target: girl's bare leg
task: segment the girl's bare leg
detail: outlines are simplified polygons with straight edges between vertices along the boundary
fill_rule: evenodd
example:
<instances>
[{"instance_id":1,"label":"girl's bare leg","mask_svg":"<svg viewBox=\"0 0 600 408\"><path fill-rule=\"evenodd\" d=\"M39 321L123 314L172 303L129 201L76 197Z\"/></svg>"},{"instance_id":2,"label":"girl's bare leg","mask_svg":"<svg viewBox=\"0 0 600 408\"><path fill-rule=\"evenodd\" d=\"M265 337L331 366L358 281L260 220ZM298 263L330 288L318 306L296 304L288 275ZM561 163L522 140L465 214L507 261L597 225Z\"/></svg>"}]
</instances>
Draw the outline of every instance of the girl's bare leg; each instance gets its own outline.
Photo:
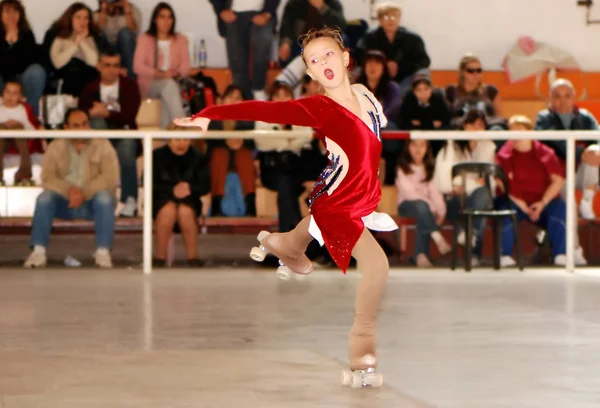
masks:
<instances>
[{"instance_id":1,"label":"girl's bare leg","mask_svg":"<svg viewBox=\"0 0 600 408\"><path fill-rule=\"evenodd\" d=\"M311 261L306 257L305 252L308 245L313 240L308 231L311 216L307 216L292 230L286 233L271 233L260 242L266 250L276 256L290 269L296 273L305 274L312 272L313 267Z\"/></svg>"},{"instance_id":2,"label":"girl's bare leg","mask_svg":"<svg viewBox=\"0 0 600 408\"><path fill-rule=\"evenodd\" d=\"M388 260L384 252L369 230L365 228L353 250L352 255L356 260L358 269L361 275L356 294L354 323L349 336L349 354L351 370L361 370L376 366L376 347L375 324L376 315L382 298L386 281L388 276L389 266ZM373 357L370 361L366 361L364 357L369 355Z\"/></svg>"}]
</instances>

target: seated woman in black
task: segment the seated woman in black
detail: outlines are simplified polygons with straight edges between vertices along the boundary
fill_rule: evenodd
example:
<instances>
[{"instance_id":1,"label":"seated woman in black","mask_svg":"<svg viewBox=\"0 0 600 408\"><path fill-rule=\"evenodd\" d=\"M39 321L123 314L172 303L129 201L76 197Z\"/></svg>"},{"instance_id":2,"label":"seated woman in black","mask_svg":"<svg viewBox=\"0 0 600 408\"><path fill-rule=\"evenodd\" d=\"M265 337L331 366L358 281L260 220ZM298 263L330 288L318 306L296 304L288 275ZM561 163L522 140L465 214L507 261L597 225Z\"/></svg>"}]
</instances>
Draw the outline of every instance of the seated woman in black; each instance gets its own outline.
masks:
<instances>
[{"instance_id":1,"label":"seated woman in black","mask_svg":"<svg viewBox=\"0 0 600 408\"><path fill-rule=\"evenodd\" d=\"M169 241L173 232L182 232L188 262L190 266L200 266L202 262L198 261L197 252L198 218L202 213L202 203L199 198L210 191L210 181L208 161L205 155L191 145L191 139L169 139L167 145L157 148L153 153L153 217L155 222L156 245L154 266L165 266Z\"/></svg>"}]
</instances>

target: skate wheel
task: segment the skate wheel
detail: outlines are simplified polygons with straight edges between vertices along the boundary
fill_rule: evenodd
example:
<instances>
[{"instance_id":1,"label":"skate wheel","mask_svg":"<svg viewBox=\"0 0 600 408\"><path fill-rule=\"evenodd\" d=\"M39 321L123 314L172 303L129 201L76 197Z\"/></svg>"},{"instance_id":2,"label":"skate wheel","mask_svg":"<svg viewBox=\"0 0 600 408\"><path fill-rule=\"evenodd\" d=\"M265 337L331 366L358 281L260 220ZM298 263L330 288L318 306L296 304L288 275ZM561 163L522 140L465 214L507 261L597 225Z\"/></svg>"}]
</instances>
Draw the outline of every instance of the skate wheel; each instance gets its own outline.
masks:
<instances>
[{"instance_id":1,"label":"skate wheel","mask_svg":"<svg viewBox=\"0 0 600 408\"><path fill-rule=\"evenodd\" d=\"M269 235L270 235L270 232L266 231L262 231L258 234L257 239L260 243L264 239Z\"/></svg>"},{"instance_id":2,"label":"skate wheel","mask_svg":"<svg viewBox=\"0 0 600 408\"><path fill-rule=\"evenodd\" d=\"M258 262L263 262L267 254L264 250L258 247L253 247L250 253L250 257L254 260Z\"/></svg>"},{"instance_id":3,"label":"skate wheel","mask_svg":"<svg viewBox=\"0 0 600 408\"><path fill-rule=\"evenodd\" d=\"M351 387L355 389L362 388L363 384L363 380L362 375L360 371L353 371L352 374L351 383Z\"/></svg>"},{"instance_id":4,"label":"skate wheel","mask_svg":"<svg viewBox=\"0 0 600 408\"><path fill-rule=\"evenodd\" d=\"M343 386L350 386L352 383L353 374L352 371L347 370L343 370L341 374L341 382Z\"/></svg>"},{"instance_id":5,"label":"skate wheel","mask_svg":"<svg viewBox=\"0 0 600 408\"><path fill-rule=\"evenodd\" d=\"M292 273L286 266L279 266L276 273L278 277L282 280L287 281L291 279Z\"/></svg>"},{"instance_id":6,"label":"skate wheel","mask_svg":"<svg viewBox=\"0 0 600 408\"><path fill-rule=\"evenodd\" d=\"M381 387L383 383L383 378L381 373L370 373L365 375L362 381L366 386L377 388Z\"/></svg>"}]
</instances>

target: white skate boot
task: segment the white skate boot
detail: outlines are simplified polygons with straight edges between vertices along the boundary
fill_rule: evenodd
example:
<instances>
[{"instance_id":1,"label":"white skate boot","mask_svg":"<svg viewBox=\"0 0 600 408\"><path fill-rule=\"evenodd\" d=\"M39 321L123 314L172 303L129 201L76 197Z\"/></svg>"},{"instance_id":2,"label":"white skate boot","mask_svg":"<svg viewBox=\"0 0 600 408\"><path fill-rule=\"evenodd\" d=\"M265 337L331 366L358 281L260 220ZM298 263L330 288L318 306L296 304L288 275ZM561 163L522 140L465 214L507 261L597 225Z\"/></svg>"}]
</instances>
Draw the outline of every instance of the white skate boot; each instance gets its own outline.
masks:
<instances>
[{"instance_id":1,"label":"white skate boot","mask_svg":"<svg viewBox=\"0 0 600 408\"><path fill-rule=\"evenodd\" d=\"M361 360L359 366L363 367L362 369L348 370L343 370L341 376L342 385L358 389L358 388L369 387L378 388L382 386L383 382L382 374L377 372L375 366L375 357L371 355L365 355Z\"/></svg>"},{"instance_id":2,"label":"white skate boot","mask_svg":"<svg viewBox=\"0 0 600 408\"><path fill-rule=\"evenodd\" d=\"M283 261L287 259L279 254L278 253L277 248L268 245L266 239L271 234L267 231L262 231L258 234L257 239L259 242L259 247L253 247L250 253L250 257L257 262L262 262L268 253L271 253L279 258L279 266L276 273L279 278L283 280L290 280L293 276L299 280L304 280L308 274L312 272L313 268L308 258L296 260L297 259L289 259L288 263L292 265L294 269L289 268ZM302 263L308 261L310 268L302 267Z\"/></svg>"}]
</instances>

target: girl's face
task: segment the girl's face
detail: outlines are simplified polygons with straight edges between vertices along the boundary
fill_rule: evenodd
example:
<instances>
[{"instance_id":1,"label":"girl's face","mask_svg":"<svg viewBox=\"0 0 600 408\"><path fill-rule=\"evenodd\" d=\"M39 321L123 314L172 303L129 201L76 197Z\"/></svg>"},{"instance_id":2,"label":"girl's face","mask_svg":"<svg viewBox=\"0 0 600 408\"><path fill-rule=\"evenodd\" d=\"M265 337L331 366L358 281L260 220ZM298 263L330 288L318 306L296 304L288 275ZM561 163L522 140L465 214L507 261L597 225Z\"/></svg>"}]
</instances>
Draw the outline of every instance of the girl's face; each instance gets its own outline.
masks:
<instances>
[{"instance_id":1,"label":"girl's face","mask_svg":"<svg viewBox=\"0 0 600 408\"><path fill-rule=\"evenodd\" d=\"M484 131L485 129L485 124L482 119L478 119L473 123L468 123L464 125L464 130L467 131Z\"/></svg>"},{"instance_id":2,"label":"girl's face","mask_svg":"<svg viewBox=\"0 0 600 408\"><path fill-rule=\"evenodd\" d=\"M427 84L423 82L421 82L414 88L413 92L419 102L423 103L427 103L430 99L432 94L432 87Z\"/></svg>"},{"instance_id":3,"label":"girl's face","mask_svg":"<svg viewBox=\"0 0 600 408\"><path fill-rule=\"evenodd\" d=\"M20 18L20 14L13 6L6 4L2 9L1 17L2 23L5 27L17 27Z\"/></svg>"},{"instance_id":4,"label":"girl's face","mask_svg":"<svg viewBox=\"0 0 600 408\"><path fill-rule=\"evenodd\" d=\"M175 155L179 155L181 156L187 153L188 150L191 144L191 139L169 139L167 143L170 149Z\"/></svg>"},{"instance_id":5,"label":"girl's face","mask_svg":"<svg viewBox=\"0 0 600 408\"><path fill-rule=\"evenodd\" d=\"M385 66L379 61L375 59L371 59L366 61L365 66L365 74L368 81L379 81L383 74Z\"/></svg>"},{"instance_id":6,"label":"girl's face","mask_svg":"<svg viewBox=\"0 0 600 408\"><path fill-rule=\"evenodd\" d=\"M236 89L231 92L226 96L223 99L223 104L225 105L237 103L244 101L242 95L240 91Z\"/></svg>"},{"instance_id":7,"label":"girl's face","mask_svg":"<svg viewBox=\"0 0 600 408\"><path fill-rule=\"evenodd\" d=\"M74 14L72 20L72 27L74 33L83 33L89 31L89 12L85 9L81 9Z\"/></svg>"},{"instance_id":8,"label":"girl's face","mask_svg":"<svg viewBox=\"0 0 600 408\"><path fill-rule=\"evenodd\" d=\"M289 101L293 99L293 97L286 89L282 88L280 88L272 97L272 101L277 102L284 102Z\"/></svg>"},{"instance_id":9,"label":"girl's face","mask_svg":"<svg viewBox=\"0 0 600 408\"><path fill-rule=\"evenodd\" d=\"M520 152L525 152L523 153L530 151L532 148L533 144L531 140L513 140L513 148L516 150Z\"/></svg>"},{"instance_id":10,"label":"girl's face","mask_svg":"<svg viewBox=\"0 0 600 408\"><path fill-rule=\"evenodd\" d=\"M428 142L425 140L413 140L409 142L409 152L411 156L414 163L417 164L422 164L425 157L427 153L428 147Z\"/></svg>"},{"instance_id":11,"label":"girl's face","mask_svg":"<svg viewBox=\"0 0 600 408\"><path fill-rule=\"evenodd\" d=\"M313 40L308 44L304 50L304 58L307 65L307 72L313 79L317 81L326 89L336 88L343 84L344 80L348 78L346 68L349 63L349 53L341 50L339 45L334 39L327 37L322 37Z\"/></svg>"},{"instance_id":12,"label":"girl's face","mask_svg":"<svg viewBox=\"0 0 600 408\"><path fill-rule=\"evenodd\" d=\"M164 8L160 11L155 20L156 25L158 33L162 34L166 34L170 33L173 23L173 16L169 9Z\"/></svg>"}]
</instances>

